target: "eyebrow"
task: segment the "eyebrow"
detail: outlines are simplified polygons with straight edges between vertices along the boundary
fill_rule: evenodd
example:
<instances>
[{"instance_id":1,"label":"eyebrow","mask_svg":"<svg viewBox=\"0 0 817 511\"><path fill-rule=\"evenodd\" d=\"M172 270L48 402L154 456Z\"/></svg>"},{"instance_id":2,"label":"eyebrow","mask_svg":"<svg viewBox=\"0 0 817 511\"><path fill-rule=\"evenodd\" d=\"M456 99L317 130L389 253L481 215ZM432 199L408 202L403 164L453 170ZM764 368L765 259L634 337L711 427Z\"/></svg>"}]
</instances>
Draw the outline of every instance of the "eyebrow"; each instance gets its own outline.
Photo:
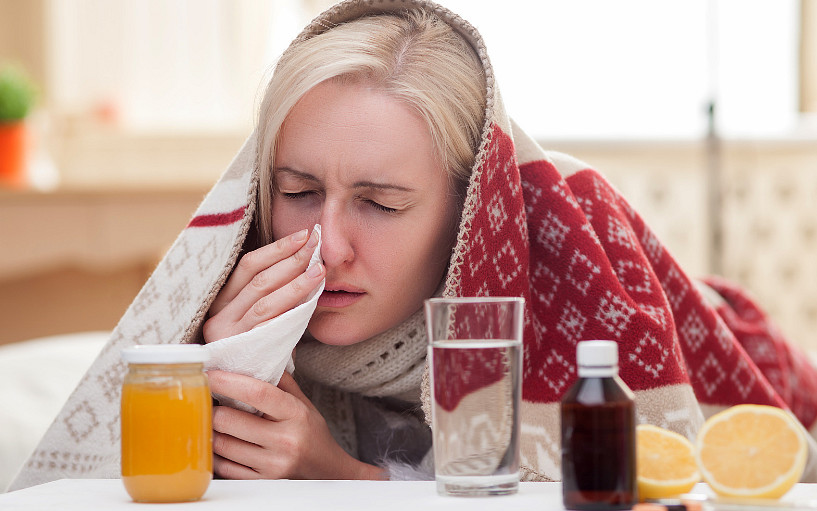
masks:
<instances>
[{"instance_id":1,"label":"eyebrow","mask_svg":"<svg viewBox=\"0 0 817 511\"><path fill-rule=\"evenodd\" d=\"M409 187L395 184L381 183L370 181L358 181L352 184L353 188L365 188L388 191L391 190L406 192L416 192L416 189ZM289 167L275 167L275 172L285 172L302 179L315 182L320 182L317 178L311 174L293 169Z\"/></svg>"}]
</instances>

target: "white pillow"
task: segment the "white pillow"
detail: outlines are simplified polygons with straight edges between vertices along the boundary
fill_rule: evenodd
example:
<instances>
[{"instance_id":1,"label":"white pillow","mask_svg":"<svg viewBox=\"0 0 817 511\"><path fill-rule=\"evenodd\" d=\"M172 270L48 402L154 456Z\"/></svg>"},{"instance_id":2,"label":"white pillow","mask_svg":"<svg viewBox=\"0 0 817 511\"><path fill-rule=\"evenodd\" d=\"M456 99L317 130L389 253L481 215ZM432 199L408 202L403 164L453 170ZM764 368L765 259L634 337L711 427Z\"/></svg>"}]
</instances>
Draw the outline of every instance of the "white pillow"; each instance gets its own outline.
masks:
<instances>
[{"instance_id":1,"label":"white pillow","mask_svg":"<svg viewBox=\"0 0 817 511\"><path fill-rule=\"evenodd\" d=\"M39 338L0 346L0 438L0 492L5 491L52 422L73 390L96 357L109 337L110 332L86 332L82 333Z\"/></svg>"}]
</instances>

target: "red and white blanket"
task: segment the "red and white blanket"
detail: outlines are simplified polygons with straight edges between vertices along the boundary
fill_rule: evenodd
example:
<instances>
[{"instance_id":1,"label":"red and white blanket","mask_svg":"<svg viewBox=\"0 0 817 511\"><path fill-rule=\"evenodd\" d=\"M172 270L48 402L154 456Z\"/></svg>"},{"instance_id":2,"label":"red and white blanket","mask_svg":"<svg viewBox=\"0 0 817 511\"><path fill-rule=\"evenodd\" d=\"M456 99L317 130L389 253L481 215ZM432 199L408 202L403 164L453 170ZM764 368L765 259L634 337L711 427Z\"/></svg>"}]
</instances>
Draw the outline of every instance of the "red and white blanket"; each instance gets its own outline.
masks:
<instances>
[{"instance_id":1,"label":"red and white blanket","mask_svg":"<svg viewBox=\"0 0 817 511\"><path fill-rule=\"evenodd\" d=\"M575 351L577 342L586 339L613 339L620 344L620 375L636 394L638 420L673 429L693 439L702 419L728 406L743 403L766 404L790 409L808 430L814 431L817 420L817 372L803 353L786 341L772 322L742 289L715 277L698 282L687 275L634 209L601 174L588 165L566 155L543 151L516 127L492 125L485 158L472 188L455 260L458 265L446 288L447 295L522 295L527 301L523 379L523 458L530 477L553 476L558 458L558 400L576 378ZM817 475L811 463L810 479Z\"/></svg>"}]
</instances>

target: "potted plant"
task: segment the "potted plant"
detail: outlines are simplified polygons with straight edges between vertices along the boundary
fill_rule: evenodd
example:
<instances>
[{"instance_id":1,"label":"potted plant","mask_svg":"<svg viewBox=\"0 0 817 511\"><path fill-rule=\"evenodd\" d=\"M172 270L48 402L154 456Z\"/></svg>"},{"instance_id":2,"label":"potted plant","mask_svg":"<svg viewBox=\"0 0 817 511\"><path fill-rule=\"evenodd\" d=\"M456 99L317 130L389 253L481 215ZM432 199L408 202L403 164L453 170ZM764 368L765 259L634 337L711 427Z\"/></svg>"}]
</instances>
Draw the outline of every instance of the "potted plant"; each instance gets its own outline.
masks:
<instances>
[{"instance_id":1,"label":"potted plant","mask_svg":"<svg viewBox=\"0 0 817 511\"><path fill-rule=\"evenodd\" d=\"M33 84L26 74L13 66L2 66L0 70L0 186L9 186L16 187L22 185L24 181L27 143L27 132L25 124L25 120L31 109L35 100L36 93Z\"/></svg>"}]
</instances>

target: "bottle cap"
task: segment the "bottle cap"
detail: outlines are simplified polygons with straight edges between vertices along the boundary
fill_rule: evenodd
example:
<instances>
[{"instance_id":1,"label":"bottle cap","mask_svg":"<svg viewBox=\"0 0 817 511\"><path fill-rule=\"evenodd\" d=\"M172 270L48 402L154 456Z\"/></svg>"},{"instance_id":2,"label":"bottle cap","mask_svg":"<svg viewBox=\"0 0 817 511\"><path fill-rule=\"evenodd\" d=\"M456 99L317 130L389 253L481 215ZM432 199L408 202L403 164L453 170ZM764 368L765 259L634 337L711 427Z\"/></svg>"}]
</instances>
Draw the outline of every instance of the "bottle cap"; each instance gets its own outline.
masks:
<instances>
[{"instance_id":1,"label":"bottle cap","mask_svg":"<svg viewBox=\"0 0 817 511\"><path fill-rule=\"evenodd\" d=\"M203 363L209 359L209 353L205 350L203 346L196 344L160 344L156 345L137 345L133 347L123 349L121 353L123 360L128 363L143 364L169 364L192 363Z\"/></svg>"},{"instance_id":2,"label":"bottle cap","mask_svg":"<svg viewBox=\"0 0 817 511\"><path fill-rule=\"evenodd\" d=\"M577 363L579 372L579 376L606 376L618 374L618 345L615 341L605 340L580 341L577 346Z\"/></svg>"}]
</instances>

